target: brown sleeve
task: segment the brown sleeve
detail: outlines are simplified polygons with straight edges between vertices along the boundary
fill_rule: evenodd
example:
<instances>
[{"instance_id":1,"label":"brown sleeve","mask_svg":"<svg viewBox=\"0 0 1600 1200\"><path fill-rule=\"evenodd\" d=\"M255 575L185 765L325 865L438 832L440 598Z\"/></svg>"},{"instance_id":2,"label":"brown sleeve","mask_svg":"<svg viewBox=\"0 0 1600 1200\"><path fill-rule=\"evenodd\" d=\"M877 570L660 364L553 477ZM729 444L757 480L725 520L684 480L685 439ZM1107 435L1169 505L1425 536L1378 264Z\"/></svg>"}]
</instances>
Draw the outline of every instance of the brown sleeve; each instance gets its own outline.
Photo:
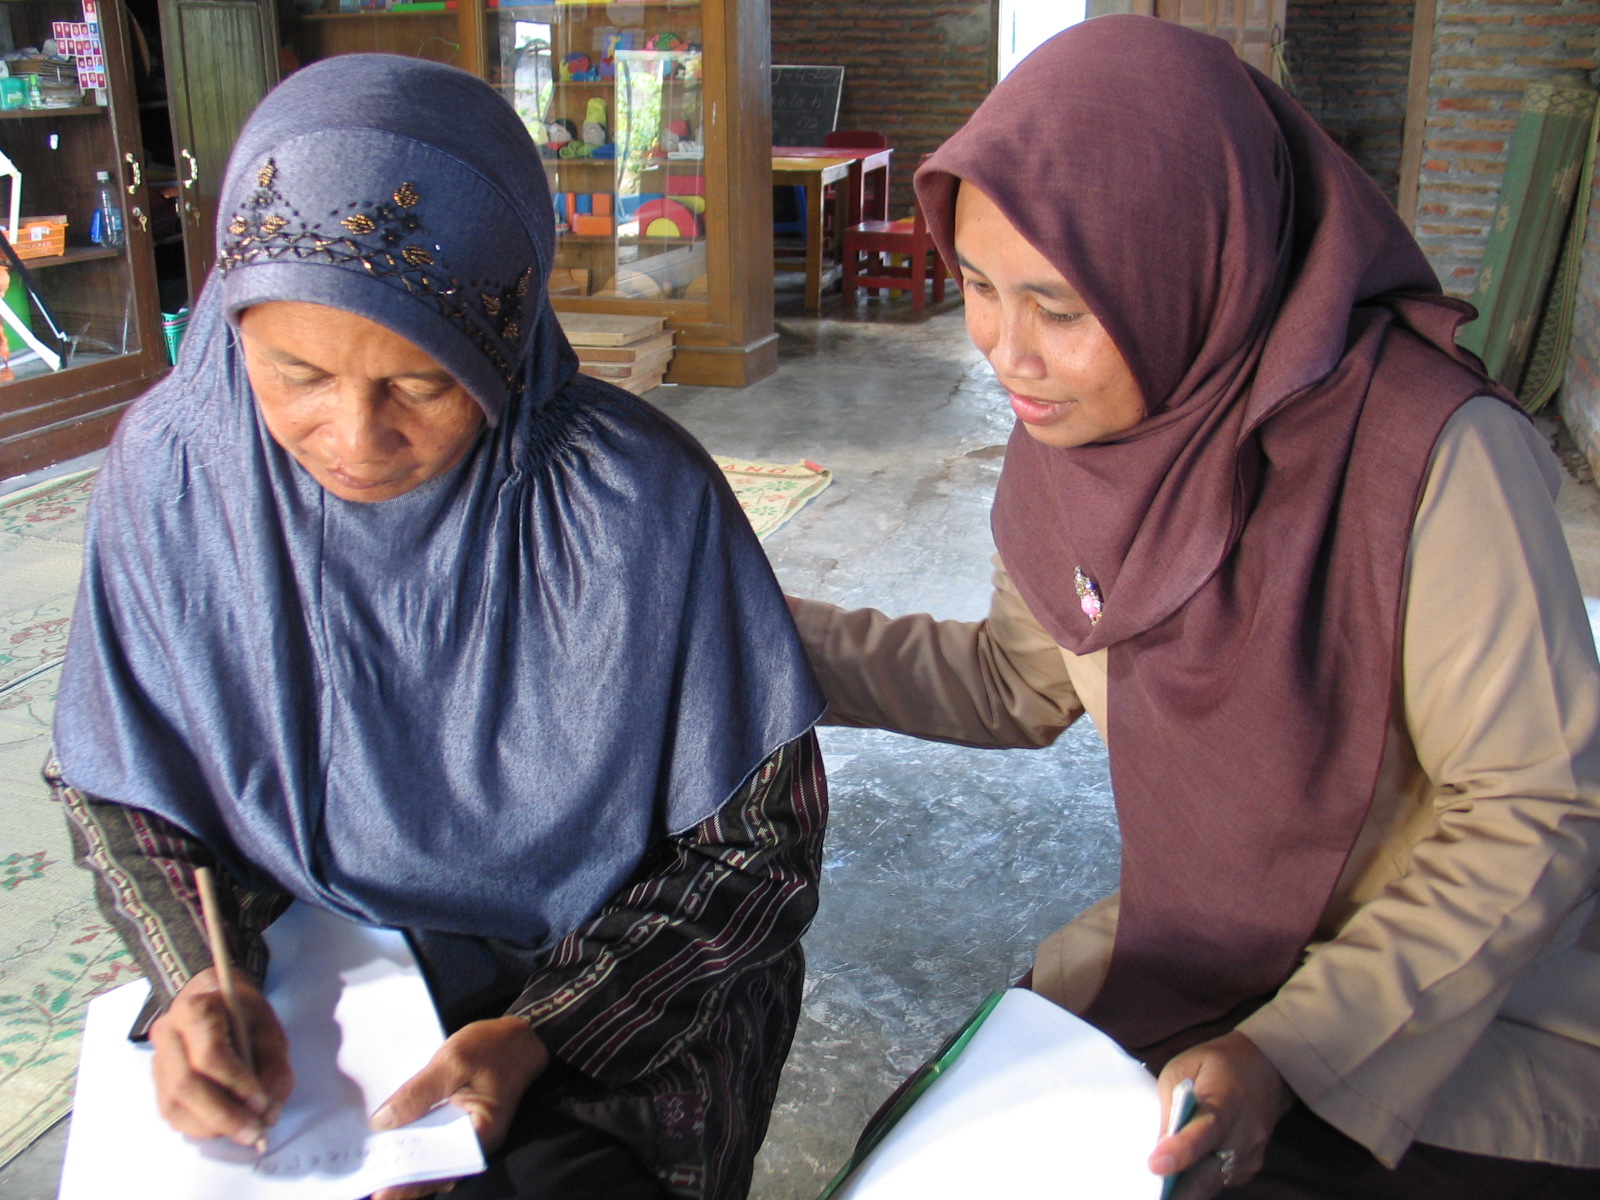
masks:
<instances>
[{"instance_id":1,"label":"brown sleeve","mask_svg":"<svg viewBox=\"0 0 1600 1200\"><path fill-rule=\"evenodd\" d=\"M185 982L213 964L194 881L197 867L210 865L216 878L226 934L235 963L260 986L268 962L263 932L288 904L288 896L271 889L250 889L239 885L206 846L163 818L149 812L91 796L65 782L53 755L45 767L45 778L65 811L78 862L94 874L98 904L107 922L117 929L151 984L151 996L129 1036L142 1041Z\"/></svg>"},{"instance_id":2,"label":"brown sleeve","mask_svg":"<svg viewBox=\"0 0 1600 1200\"><path fill-rule=\"evenodd\" d=\"M991 749L1047 746L1084 711L1057 645L1029 612L997 556L989 616L978 622L939 621L923 613L892 619L872 609L848 611L823 602L790 599L796 623L830 705L826 723L883 728L933 740Z\"/></svg>"}]
</instances>

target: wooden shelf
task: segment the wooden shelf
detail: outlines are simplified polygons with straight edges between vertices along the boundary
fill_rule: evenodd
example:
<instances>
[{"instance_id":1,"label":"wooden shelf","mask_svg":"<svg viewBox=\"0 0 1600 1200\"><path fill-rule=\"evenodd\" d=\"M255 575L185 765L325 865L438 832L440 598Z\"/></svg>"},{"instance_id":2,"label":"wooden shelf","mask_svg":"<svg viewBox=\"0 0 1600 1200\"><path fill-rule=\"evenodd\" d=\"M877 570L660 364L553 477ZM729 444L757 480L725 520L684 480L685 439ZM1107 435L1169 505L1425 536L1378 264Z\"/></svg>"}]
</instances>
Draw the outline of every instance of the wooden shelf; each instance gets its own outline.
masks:
<instances>
[{"instance_id":1,"label":"wooden shelf","mask_svg":"<svg viewBox=\"0 0 1600 1200\"><path fill-rule=\"evenodd\" d=\"M108 108L95 105L81 105L72 107L0 110L0 119L19 118L42 118L72 116L103 115L108 112Z\"/></svg>"},{"instance_id":2,"label":"wooden shelf","mask_svg":"<svg viewBox=\"0 0 1600 1200\"><path fill-rule=\"evenodd\" d=\"M647 172L667 171L670 178L691 178L704 176L704 159L664 159L639 162L629 164L634 171L640 173ZM576 158L566 159L542 157L542 161L546 167L566 168L576 166L615 168L623 160L606 158ZM683 168L676 171L672 168Z\"/></svg>"},{"instance_id":3,"label":"wooden shelf","mask_svg":"<svg viewBox=\"0 0 1600 1200\"><path fill-rule=\"evenodd\" d=\"M101 259L117 257L124 252L125 246L111 249L99 246L71 246L61 255L22 259L23 264L31 270L60 266Z\"/></svg>"},{"instance_id":4,"label":"wooden shelf","mask_svg":"<svg viewBox=\"0 0 1600 1200\"><path fill-rule=\"evenodd\" d=\"M620 246L645 246L650 247L703 245L706 241L705 237L689 238L666 236L632 235L619 236L613 235L578 235L567 232L558 232L557 237L559 242L567 243L608 244L614 243Z\"/></svg>"},{"instance_id":5,"label":"wooden shelf","mask_svg":"<svg viewBox=\"0 0 1600 1200\"><path fill-rule=\"evenodd\" d=\"M382 19L411 18L448 20L452 24L456 24L456 12L444 10L393 12L388 10L366 10L351 12L298 14L292 19L302 21L346 21L354 19Z\"/></svg>"},{"instance_id":6,"label":"wooden shelf","mask_svg":"<svg viewBox=\"0 0 1600 1200\"><path fill-rule=\"evenodd\" d=\"M552 20L561 11L577 8L605 8L617 0L555 0L555 3L511 5L504 4L486 9L489 15L499 12L517 15L543 15ZM626 7L630 9L682 7L681 0L627 0Z\"/></svg>"},{"instance_id":7,"label":"wooden shelf","mask_svg":"<svg viewBox=\"0 0 1600 1200\"><path fill-rule=\"evenodd\" d=\"M15 380L44 377L54 374L44 361L35 354L26 352L11 359ZM72 355L71 361L62 368L63 372L115 359L119 355L92 351L82 351ZM19 364L18 358L23 359Z\"/></svg>"}]
</instances>

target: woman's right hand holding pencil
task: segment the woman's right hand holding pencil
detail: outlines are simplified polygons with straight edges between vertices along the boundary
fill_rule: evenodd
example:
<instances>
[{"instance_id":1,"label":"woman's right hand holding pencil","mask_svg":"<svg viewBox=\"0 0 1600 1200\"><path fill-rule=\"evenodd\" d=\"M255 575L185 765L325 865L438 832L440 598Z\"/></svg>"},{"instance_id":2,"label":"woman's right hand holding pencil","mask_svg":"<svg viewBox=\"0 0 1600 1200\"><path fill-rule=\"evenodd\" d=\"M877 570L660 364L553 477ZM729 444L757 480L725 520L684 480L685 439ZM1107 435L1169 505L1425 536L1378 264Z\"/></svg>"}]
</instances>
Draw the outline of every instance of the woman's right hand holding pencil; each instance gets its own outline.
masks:
<instances>
[{"instance_id":1,"label":"woman's right hand holding pencil","mask_svg":"<svg viewBox=\"0 0 1600 1200\"><path fill-rule=\"evenodd\" d=\"M294 1083L287 1038L273 1011L259 990L235 972L234 993L254 1069L235 1039L229 1011L216 970L209 967L192 978L179 992L168 1010L151 1028L150 1040L154 1050L153 1069L160 1111L167 1122L184 1135L198 1139L225 1137L243 1146L263 1146L266 1130L277 1121Z\"/></svg>"}]
</instances>

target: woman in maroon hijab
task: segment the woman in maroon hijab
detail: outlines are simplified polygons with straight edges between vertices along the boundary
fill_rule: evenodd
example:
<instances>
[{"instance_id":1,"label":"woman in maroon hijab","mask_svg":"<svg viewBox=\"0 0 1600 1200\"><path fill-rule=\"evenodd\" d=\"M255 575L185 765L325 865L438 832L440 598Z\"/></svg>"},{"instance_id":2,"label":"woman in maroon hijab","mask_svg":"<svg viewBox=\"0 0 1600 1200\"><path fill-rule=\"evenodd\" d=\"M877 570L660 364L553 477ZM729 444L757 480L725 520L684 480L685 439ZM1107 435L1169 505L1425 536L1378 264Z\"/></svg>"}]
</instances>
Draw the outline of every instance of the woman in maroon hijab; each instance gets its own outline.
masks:
<instances>
[{"instance_id":1,"label":"woman in maroon hijab","mask_svg":"<svg viewBox=\"0 0 1600 1200\"><path fill-rule=\"evenodd\" d=\"M918 173L917 190L943 254L962 278L969 332L1008 392L1017 418L995 502L996 590L989 619L968 625L791 602L836 720L973 745L1044 746L1086 710L1106 738L1123 842L1122 887L1040 947L1031 986L1090 1019L1161 1070L1162 1095L1193 1077L1201 1115L1152 1149L1151 1170L1164 1174L1194 1165L1183 1194L1270 1197L1600 1196L1600 674L1581 596L1551 501L1558 474L1546 446L1453 339L1469 307L1445 297L1420 251L1379 191L1282 91L1237 61L1224 42L1153 19L1109 16L1068 30L1025 61Z\"/></svg>"}]
</instances>

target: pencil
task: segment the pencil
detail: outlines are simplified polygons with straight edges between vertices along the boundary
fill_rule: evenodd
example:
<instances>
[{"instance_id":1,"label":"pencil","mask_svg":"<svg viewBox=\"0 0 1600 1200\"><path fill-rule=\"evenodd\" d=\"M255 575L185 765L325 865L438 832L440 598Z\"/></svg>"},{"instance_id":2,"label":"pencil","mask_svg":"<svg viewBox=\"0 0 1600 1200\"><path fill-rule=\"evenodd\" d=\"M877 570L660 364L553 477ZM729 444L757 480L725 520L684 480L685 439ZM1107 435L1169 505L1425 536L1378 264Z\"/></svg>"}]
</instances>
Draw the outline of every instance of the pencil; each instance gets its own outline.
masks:
<instances>
[{"instance_id":1,"label":"pencil","mask_svg":"<svg viewBox=\"0 0 1600 1200\"><path fill-rule=\"evenodd\" d=\"M196 868L196 878L205 929L225 1006L228 1013L233 1042L248 1071L254 1075L255 1066L246 1023L240 1005L234 981L233 968L227 946L211 870L204 866ZM266 1139L264 1135L254 1144L258 1153L266 1153Z\"/></svg>"}]
</instances>

